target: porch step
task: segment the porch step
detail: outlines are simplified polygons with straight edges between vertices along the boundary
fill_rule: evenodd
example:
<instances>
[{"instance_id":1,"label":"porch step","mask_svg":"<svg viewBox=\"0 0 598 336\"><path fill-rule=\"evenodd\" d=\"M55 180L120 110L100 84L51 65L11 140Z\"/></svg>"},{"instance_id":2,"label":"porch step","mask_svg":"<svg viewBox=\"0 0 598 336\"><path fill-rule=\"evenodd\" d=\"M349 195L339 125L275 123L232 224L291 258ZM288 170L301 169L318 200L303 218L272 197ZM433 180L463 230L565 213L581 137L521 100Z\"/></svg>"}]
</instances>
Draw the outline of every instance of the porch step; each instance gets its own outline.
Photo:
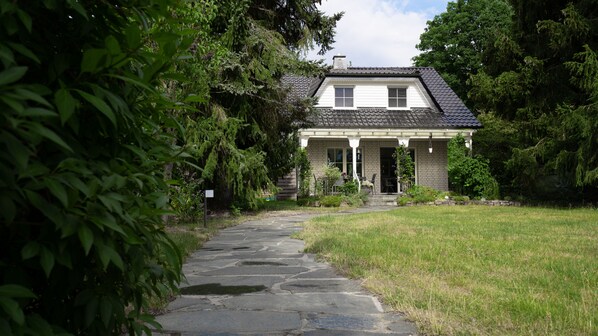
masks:
<instances>
[{"instance_id":1,"label":"porch step","mask_svg":"<svg viewBox=\"0 0 598 336\"><path fill-rule=\"evenodd\" d=\"M396 194L373 194L375 195L370 194L366 203L367 206L397 206L396 199L398 195Z\"/></svg>"},{"instance_id":2,"label":"porch step","mask_svg":"<svg viewBox=\"0 0 598 336\"><path fill-rule=\"evenodd\" d=\"M282 200L286 199L297 200L297 188L296 173L294 169L292 172L282 178L279 178L276 184L281 190L277 195L277 199Z\"/></svg>"}]
</instances>

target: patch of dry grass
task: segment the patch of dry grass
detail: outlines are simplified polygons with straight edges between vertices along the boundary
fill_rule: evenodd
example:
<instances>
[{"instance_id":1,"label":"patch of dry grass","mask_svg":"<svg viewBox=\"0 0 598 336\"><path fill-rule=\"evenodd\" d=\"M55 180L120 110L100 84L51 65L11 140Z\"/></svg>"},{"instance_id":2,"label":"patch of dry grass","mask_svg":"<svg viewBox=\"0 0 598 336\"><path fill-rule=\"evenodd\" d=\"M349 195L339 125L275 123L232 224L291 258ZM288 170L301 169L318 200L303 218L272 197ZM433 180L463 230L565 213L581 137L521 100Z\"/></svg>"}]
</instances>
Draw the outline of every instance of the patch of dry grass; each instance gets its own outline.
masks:
<instances>
[{"instance_id":1,"label":"patch of dry grass","mask_svg":"<svg viewBox=\"0 0 598 336\"><path fill-rule=\"evenodd\" d=\"M383 297L386 303L410 316L424 333L436 335L598 335L598 211L590 209L562 210L538 208L518 208L466 206L462 207L423 207L403 208L387 212L353 215L346 217L326 216L315 219L308 223L300 236L305 241L309 251L320 254L352 277L361 278L366 286Z\"/></svg>"}]
</instances>

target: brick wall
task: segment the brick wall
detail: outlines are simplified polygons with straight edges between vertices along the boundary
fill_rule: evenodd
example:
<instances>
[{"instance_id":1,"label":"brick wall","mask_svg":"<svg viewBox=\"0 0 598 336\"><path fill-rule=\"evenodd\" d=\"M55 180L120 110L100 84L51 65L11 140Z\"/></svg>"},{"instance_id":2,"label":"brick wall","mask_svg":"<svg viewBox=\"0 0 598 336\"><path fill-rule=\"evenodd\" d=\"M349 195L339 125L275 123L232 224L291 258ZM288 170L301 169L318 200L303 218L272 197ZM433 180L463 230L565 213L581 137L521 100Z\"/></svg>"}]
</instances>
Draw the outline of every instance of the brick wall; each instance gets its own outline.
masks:
<instances>
[{"instance_id":1,"label":"brick wall","mask_svg":"<svg viewBox=\"0 0 598 336\"><path fill-rule=\"evenodd\" d=\"M416 183L442 190L448 190L447 153L447 141L438 140L433 142L433 154L428 153L428 140L419 141L411 139L409 147L415 149L416 155ZM364 175L369 181L375 173L376 174L375 189L378 193L381 189L380 168L380 148L385 147L398 147L398 140L375 140L365 139L360 141L360 146L363 150L363 163ZM312 165L313 174L318 177L323 176L325 166L327 163L327 148L349 148L349 143L348 139L328 140L310 139L307 148L308 157ZM312 178L312 188L313 186L313 176Z\"/></svg>"}]
</instances>

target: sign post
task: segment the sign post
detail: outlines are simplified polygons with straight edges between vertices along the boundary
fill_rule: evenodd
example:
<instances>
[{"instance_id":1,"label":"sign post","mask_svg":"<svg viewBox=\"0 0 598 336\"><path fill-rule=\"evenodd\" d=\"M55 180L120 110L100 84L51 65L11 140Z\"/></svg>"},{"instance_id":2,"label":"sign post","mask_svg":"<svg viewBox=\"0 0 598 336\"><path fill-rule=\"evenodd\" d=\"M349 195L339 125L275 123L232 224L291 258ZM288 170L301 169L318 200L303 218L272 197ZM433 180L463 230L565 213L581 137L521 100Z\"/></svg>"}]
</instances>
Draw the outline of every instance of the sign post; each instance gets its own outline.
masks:
<instances>
[{"instance_id":1,"label":"sign post","mask_svg":"<svg viewBox=\"0 0 598 336\"><path fill-rule=\"evenodd\" d=\"M213 198L214 196L214 190L204 190L203 195L204 193L204 227L207 227L207 199L209 198Z\"/></svg>"}]
</instances>

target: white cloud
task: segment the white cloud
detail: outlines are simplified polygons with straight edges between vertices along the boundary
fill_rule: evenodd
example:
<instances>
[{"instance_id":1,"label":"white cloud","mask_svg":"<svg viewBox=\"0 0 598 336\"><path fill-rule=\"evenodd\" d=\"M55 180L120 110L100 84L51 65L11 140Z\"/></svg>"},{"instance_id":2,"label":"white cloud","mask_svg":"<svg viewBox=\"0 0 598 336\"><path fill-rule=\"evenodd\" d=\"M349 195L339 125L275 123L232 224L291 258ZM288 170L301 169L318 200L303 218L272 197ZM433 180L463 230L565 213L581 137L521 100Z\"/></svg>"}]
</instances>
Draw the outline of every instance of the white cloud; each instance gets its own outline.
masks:
<instances>
[{"instance_id":1,"label":"white cloud","mask_svg":"<svg viewBox=\"0 0 598 336\"><path fill-rule=\"evenodd\" d=\"M434 15L429 9L409 10L409 1L372 0L368 1L358 0L328 0L322 2L321 9L329 15L339 12L344 11L345 15L337 24L334 49L323 56L317 54L317 50L309 53L307 59L319 59L324 58L327 64L331 64L332 56L339 54L344 54L353 66L412 66L411 58L420 52L414 47L419 41L420 36L426 26L426 22Z\"/></svg>"}]
</instances>

